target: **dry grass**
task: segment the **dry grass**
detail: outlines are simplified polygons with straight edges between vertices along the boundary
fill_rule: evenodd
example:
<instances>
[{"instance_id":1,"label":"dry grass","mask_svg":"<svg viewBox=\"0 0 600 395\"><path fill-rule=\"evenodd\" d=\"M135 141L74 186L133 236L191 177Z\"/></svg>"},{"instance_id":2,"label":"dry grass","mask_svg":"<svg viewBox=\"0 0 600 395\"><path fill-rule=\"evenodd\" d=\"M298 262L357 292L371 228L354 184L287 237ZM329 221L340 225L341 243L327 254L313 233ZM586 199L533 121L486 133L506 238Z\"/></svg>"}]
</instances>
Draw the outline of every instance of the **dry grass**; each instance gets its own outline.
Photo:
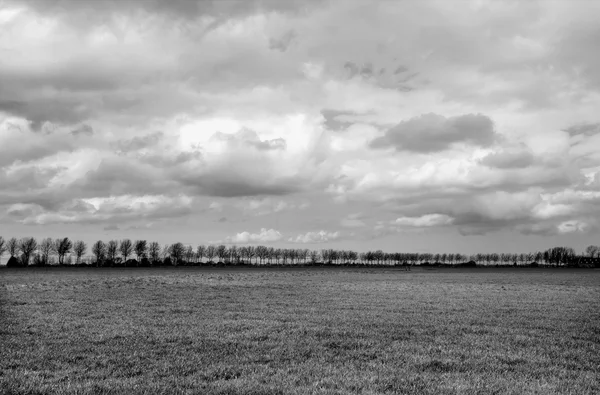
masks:
<instances>
[{"instance_id":1,"label":"dry grass","mask_svg":"<svg viewBox=\"0 0 600 395\"><path fill-rule=\"evenodd\" d=\"M0 337L0 394L129 394L134 393L215 394L598 394L600 363L600 270L530 269L447 269L400 271L389 269L225 269L197 268L101 269L0 269Z\"/></svg>"}]
</instances>

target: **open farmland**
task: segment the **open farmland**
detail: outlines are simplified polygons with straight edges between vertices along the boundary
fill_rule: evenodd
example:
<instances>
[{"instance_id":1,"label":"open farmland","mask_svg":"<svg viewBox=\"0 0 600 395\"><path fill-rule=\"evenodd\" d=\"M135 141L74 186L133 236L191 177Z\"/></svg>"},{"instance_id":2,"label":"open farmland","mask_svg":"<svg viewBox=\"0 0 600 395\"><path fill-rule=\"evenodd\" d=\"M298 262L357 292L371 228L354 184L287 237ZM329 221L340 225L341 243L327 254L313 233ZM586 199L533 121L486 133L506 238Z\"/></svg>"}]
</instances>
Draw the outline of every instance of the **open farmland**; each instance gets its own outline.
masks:
<instances>
[{"instance_id":1,"label":"open farmland","mask_svg":"<svg viewBox=\"0 0 600 395\"><path fill-rule=\"evenodd\" d=\"M220 394L551 394L600 394L600 269L425 269L297 268L174 268L123 269L39 268L0 270L1 297L0 394L185 393Z\"/></svg>"}]
</instances>

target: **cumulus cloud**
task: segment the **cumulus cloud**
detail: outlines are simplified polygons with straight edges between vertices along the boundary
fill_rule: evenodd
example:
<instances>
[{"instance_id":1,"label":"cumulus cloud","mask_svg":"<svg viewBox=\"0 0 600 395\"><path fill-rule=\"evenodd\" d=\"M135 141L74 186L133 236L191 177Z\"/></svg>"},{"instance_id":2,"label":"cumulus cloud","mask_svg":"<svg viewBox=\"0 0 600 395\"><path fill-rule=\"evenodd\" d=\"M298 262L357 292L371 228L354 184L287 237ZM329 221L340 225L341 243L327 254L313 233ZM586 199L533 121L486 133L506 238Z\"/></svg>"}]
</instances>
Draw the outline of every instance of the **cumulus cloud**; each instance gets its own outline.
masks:
<instances>
[{"instance_id":1,"label":"cumulus cloud","mask_svg":"<svg viewBox=\"0 0 600 395\"><path fill-rule=\"evenodd\" d=\"M393 223L400 226L417 227L428 227L441 226L450 224L454 221L450 216L442 214L428 214L418 217L403 217L397 218Z\"/></svg>"},{"instance_id":2,"label":"cumulus cloud","mask_svg":"<svg viewBox=\"0 0 600 395\"><path fill-rule=\"evenodd\" d=\"M465 143L480 146L488 146L493 143L495 136L494 125L490 118L480 114L469 114L447 118L437 114L429 113L400 123L386 131L384 135L375 139L370 143L370 147L378 149L393 148L399 151L403 150L424 153L442 151L457 143Z\"/></svg>"},{"instance_id":3,"label":"cumulus cloud","mask_svg":"<svg viewBox=\"0 0 600 395\"><path fill-rule=\"evenodd\" d=\"M591 1L573 8L566 2L467 2L460 9L442 2L377 2L376 6L349 1L177 1L8 0L0 5L0 212L0 224L62 224L80 232L82 223L118 224L122 231L139 217L179 218L181 236L197 231L208 240L211 236L195 225L206 221L222 232L252 243L253 234L233 228L237 222L259 230L268 214L279 213L291 227L317 229L333 223L362 232L381 220L380 236L399 231L415 234L439 227L440 231L479 234L500 230L558 237L573 235L589 238L598 229L600 162L599 143L600 57L596 48L600 7ZM287 233L277 241L332 240L336 232L310 232L291 237ZM138 204L147 196L155 197L163 203Z\"/></svg>"},{"instance_id":4,"label":"cumulus cloud","mask_svg":"<svg viewBox=\"0 0 600 395\"><path fill-rule=\"evenodd\" d=\"M88 136L92 136L94 133L93 129L90 125L84 124L80 124L82 125L78 125L75 129L71 131L71 134L75 136L83 135Z\"/></svg>"},{"instance_id":5,"label":"cumulus cloud","mask_svg":"<svg viewBox=\"0 0 600 395\"><path fill-rule=\"evenodd\" d=\"M275 229L271 229L261 228L260 232L256 233L251 233L247 231L240 232L233 236L227 238L222 242L233 244L247 244L266 243L270 243L280 241L283 237L281 233Z\"/></svg>"},{"instance_id":6,"label":"cumulus cloud","mask_svg":"<svg viewBox=\"0 0 600 395\"><path fill-rule=\"evenodd\" d=\"M600 123L593 123L591 124L579 124L568 127L565 131L572 135L578 135L591 136L600 133Z\"/></svg>"},{"instance_id":7,"label":"cumulus cloud","mask_svg":"<svg viewBox=\"0 0 600 395\"><path fill-rule=\"evenodd\" d=\"M341 236L339 232L329 232L322 230L318 231L310 231L306 233L297 235L299 236L289 238L288 241L294 243L312 244L323 243L334 241L340 238Z\"/></svg>"},{"instance_id":8,"label":"cumulus cloud","mask_svg":"<svg viewBox=\"0 0 600 395\"><path fill-rule=\"evenodd\" d=\"M64 129L48 123L43 125L42 129L37 131L31 129L30 122L21 118L3 116L0 112L0 166L10 166L16 162L23 163L35 162L56 154L69 152L86 147L91 142L80 139L76 142L73 135L68 131Z\"/></svg>"},{"instance_id":9,"label":"cumulus cloud","mask_svg":"<svg viewBox=\"0 0 600 395\"><path fill-rule=\"evenodd\" d=\"M236 201L232 203L233 207L241 210L244 214L258 216L294 210L302 210L307 208L311 205L307 202L299 202L287 201L270 197L266 197L262 198L247 198Z\"/></svg>"},{"instance_id":10,"label":"cumulus cloud","mask_svg":"<svg viewBox=\"0 0 600 395\"><path fill-rule=\"evenodd\" d=\"M517 147L509 147L506 149L490 153L481 159L481 163L486 166L493 168L504 169L515 169L528 167L535 163L535 157L531 151L524 145Z\"/></svg>"},{"instance_id":11,"label":"cumulus cloud","mask_svg":"<svg viewBox=\"0 0 600 395\"><path fill-rule=\"evenodd\" d=\"M165 135L161 132L157 132L139 136L135 136L129 139L122 139L115 142L111 143L111 148L124 152L136 151L139 150L156 146L160 142Z\"/></svg>"},{"instance_id":12,"label":"cumulus cloud","mask_svg":"<svg viewBox=\"0 0 600 395\"><path fill-rule=\"evenodd\" d=\"M174 198L162 195L131 196L123 195L123 196L103 198L76 199L64 204L56 210L48 210L38 204L13 204L8 209L8 214L16 221L24 224L39 225L78 223L96 223L112 221L181 217L190 213L192 200L186 196L181 196Z\"/></svg>"}]
</instances>

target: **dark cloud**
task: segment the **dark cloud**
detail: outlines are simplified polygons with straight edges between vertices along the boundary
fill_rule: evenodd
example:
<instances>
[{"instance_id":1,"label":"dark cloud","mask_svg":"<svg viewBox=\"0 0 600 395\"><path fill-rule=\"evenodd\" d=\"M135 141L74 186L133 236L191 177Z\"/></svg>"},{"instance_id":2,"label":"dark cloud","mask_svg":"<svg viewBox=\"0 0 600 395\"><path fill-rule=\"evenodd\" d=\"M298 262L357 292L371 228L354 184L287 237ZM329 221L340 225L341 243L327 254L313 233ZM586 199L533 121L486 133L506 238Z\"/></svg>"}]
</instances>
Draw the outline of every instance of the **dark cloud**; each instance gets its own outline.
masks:
<instances>
[{"instance_id":1,"label":"dark cloud","mask_svg":"<svg viewBox=\"0 0 600 395\"><path fill-rule=\"evenodd\" d=\"M287 12L303 11L307 8L317 6L326 0L288 0L284 1L276 0L171 0L167 1L159 0L22 0L7 0L7 4L13 3L19 6L27 5L40 13L68 17L74 23L104 23L108 18L113 15L143 11L153 14L160 14L172 19L190 20L202 16L212 16L217 18L217 23L221 23L230 18L242 17L264 11ZM84 15L86 20L81 19Z\"/></svg>"},{"instance_id":2,"label":"dark cloud","mask_svg":"<svg viewBox=\"0 0 600 395\"><path fill-rule=\"evenodd\" d=\"M197 161L201 163L202 157L202 153L198 149L193 151L183 151L172 155L168 155L164 153L156 152L152 152L137 156L137 159L142 163L161 169L172 169L182 165L186 165L194 161Z\"/></svg>"},{"instance_id":3,"label":"dark cloud","mask_svg":"<svg viewBox=\"0 0 600 395\"><path fill-rule=\"evenodd\" d=\"M80 213L84 213L91 212L95 210L95 207L91 204L79 199L76 199L62 206L65 210L67 210L71 212Z\"/></svg>"},{"instance_id":4,"label":"dark cloud","mask_svg":"<svg viewBox=\"0 0 600 395\"><path fill-rule=\"evenodd\" d=\"M330 109L321 109L321 114L324 118L324 125L328 130L337 131L341 131L346 129L354 123L354 122L342 120L344 116L352 116L361 115L354 112L348 111L341 111Z\"/></svg>"},{"instance_id":5,"label":"dark cloud","mask_svg":"<svg viewBox=\"0 0 600 395\"><path fill-rule=\"evenodd\" d=\"M32 205L21 205L17 207L13 207L8 210L7 211L8 216L16 220L20 220L27 217L35 214L36 212L36 207Z\"/></svg>"},{"instance_id":6,"label":"dark cloud","mask_svg":"<svg viewBox=\"0 0 600 395\"><path fill-rule=\"evenodd\" d=\"M92 99L79 94L63 86L60 82L69 81L67 76L63 79L57 80L50 74L44 73L44 75L37 76L29 71L17 72L23 75L17 75L13 72L4 70L0 67L0 106L0 110L26 119L32 122L33 129L38 129L46 121L62 124L75 124L89 119L95 112ZM40 80L40 84L29 88L24 84L19 81L26 81L30 78ZM90 80L97 78L90 76ZM55 91L48 88L56 88Z\"/></svg>"},{"instance_id":7,"label":"dark cloud","mask_svg":"<svg viewBox=\"0 0 600 395\"><path fill-rule=\"evenodd\" d=\"M525 168L534 164L535 158L533 154L525 147L521 147L518 149L510 149L489 154L481 159L480 163L491 168L504 169L512 169Z\"/></svg>"},{"instance_id":8,"label":"dark cloud","mask_svg":"<svg viewBox=\"0 0 600 395\"><path fill-rule=\"evenodd\" d=\"M23 130L8 136L0 147L0 167L7 166L17 163L26 164L38 160L63 152L74 152L77 148L71 136L52 132L44 134L30 130Z\"/></svg>"},{"instance_id":9,"label":"dark cloud","mask_svg":"<svg viewBox=\"0 0 600 395\"><path fill-rule=\"evenodd\" d=\"M125 158L107 158L102 160L97 168L88 172L85 176L77 180L68 186L69 190L77 196L86 197L101 197L127 195L129 194L138 195L161 193L177 186L177 184L167 179L162 169L139 163L136 161Z\"/></svg>"},{"instance_id":10,"label":"dark cloud","mask_svg":"<svg viewBox=\"0 0 600 395\"><path fill-rule=\"evenodd\" d=\"M465 143L484 147L492 144L496 138L493 122L486 116L479 114L470 114L447 118L437 114L429 113L400 123L392 128L385 132L384 136L374 139L370 144L370 148L379 149L393 148L399 151L409 151L423 153L431 153L446 150L456 143Z\"/></svg>"},{"instance_id":11,"label":"dark cloud","mask_svg":"<svg viewBox=\"0 0 600 395\"><path fill-rule=\"evenodd\" d=\"M358 77L371 82L380 87L388 89L394 89L403 92L408 92L413 90L414 86L407 84L418 76L419 72L407 73L409 69L402 65L398 66L394 69L393 67L389 69L383 66L377 66L370 62L360 63L349 61L345 61L343 68L346 74L346 78L350 79Z\"/></svg>"},{"instance_id":12,"label":"dark cloud","mask_svg":"<svg viewBox=\"0 0 600 395\"><path fill-rule=\"evenodd\" d=\"M295 31L291 30L278 38L271 38L269 41L269 48L273 50L277 50L283 52L284 52L289 48L296 36Z\"/></svg>"},{"instance_id":13,"label":"dark cloud","mask_svg":"<svg viewBox=\"0 0 600 395\"><path fill-rule=\"evenodd\" d=\"M103 229L104 231L108 231L119 230L120 229L119 226L112 224L114 225L109 225L104 227Z\"/></svg>"},{"instance_id":14,"label":"dark cloud","mask_svg":"<svg viewBox=\"0 0 600 395\"><path fill-rule=\"evenodd\" d=\"M76 223L87 224L108 223L107 229L117 229L115 224L143 218L148 219L174 218L189 215L192 211L192 199L181 195L171 196L157 194L152 196L148 195L142 197L130 196L118 196L101 199L93 198L94 204L79 199L67 200L52 208L45 208L36 204L19 203L9 208L7 212L10 217L24 224L35 224L39 225L65 223Z\"/></svg>"},{"instance_id":15,"label":"dark cloud","mask_svg":"<svg viewBox=\"0 0 600 395\"><path fill-rule=\"evenodd\" d=\"M205 39L215 28L229 21L266 11L285 12L303 12L322 2L293 0L280 1L262 0L235 1L223 0L30 0L8 1L1 4L30 7L42 16L54 19L58 33L52 32L38 42L30 41L26 45L57 48L56 53L25 48L33 54L24 67L19 60L0 63L0 110L30 120L37 129L45 122L70 125L111 115L119 117L122 123L140 125L152 118L167 117L183 113L194 115L203 112L199 92L222 92L232 86L252 88L261 85L279 86L290 79L301 78L303 74L290 62L282 61L280 54L269 49L268 40L250 40L243 35L230 38L224 47L221 33ZM123 28L117 20L123 20L134 29L141 25L142 42L130 46L123 43ZM294 39L294 32L290 30L271 40L271 47L286 51ZM89 38L96 36L98 25L109 38L96 46L89 46ZM211 27L194 19L206 16L215 17ZM22 24L15 22L13 33L19 35ZM15 46L16 58L21 59L25 53ZM278 61L279 67L264 67ZM11 56L0 49L3 59ZM153 18L146 27L148 14ZM161 57L154 56L160 50Z\"/></svg>"},{"instance_id":16,"label":"dark cloud","mask_svg":"<svg viewBox=\"0 0 600 395\"><path fill-rule=\"evenodd\" d=\"M10 191L14 193L29 190L39 190L47 187L51 179L64 170L64 167L50 167L28 166L27 167L19 168L9 171L5 168L0 168L0 185L3 190Z\"/></svg>"},{"instance_id":17,"label":"dark cloud","mask_svg":"<svg viewBox=\"0 0 600 395\"><path fill-rule=\"evenodd\" d=\"M161 131L140 136L134 136L133 138L129 139L118 140L118 141L111 143L111 148L124 152L135 151L156 146L163 139L164 135Z\"/></svg>"},{"instance_id":18,"label":"dark cloud","mask_svg":"<svg viewBox=\"0 0 600 395\"><path fill-rule=\"evenodd\" d=\"M572 136L581 135L588 136L592 136L600 133L600 123L589 123L583 124L574 125L564 130L564 131L568 133Z\"/></svg>"},{"instance_id":19,"label":"dark cloud","mask_svg":"<svg viewBox=\"0 0 600 395\"><path fill-rule=\"evenodd\" d=\"M91 136L95 133L94 132L92 127L86 124L82 124L72 131L71 132L72 135L77 136Z\"/></svg>"},{"instance_id":20,"label":"dark cloud","mask_svg":"<svg viewBox=\"0 0 600 395\"><path fill-rule=\"evenodd\" d=\"M400 65L394 70L394 74L398 74L403 73L408 71L408 68L402 65Z\"/></svg>"},{"instance_id":21,"label":"dark cloud","mask_svg":"<svg viewBox=\"0 0 600 395\"><path fill-rule=\"evenodd\" d=\"M300 185L296 179L280 180L275 180L261 179L253 174L245 175L233 173L223 168L223 171L213 171L207 174L195 175L193 174L181 175L179 179L184 185L195 190L197 194L201 194L218 197L237 197L250 196L273 195L286 195L300 190Z\"/></svg>"},{"instance_id":22,"label":"dark cloud","mask_svg":"<svg viewBox=\"0 0 600 395\"><path fill-rule=\"evenodd\" d=\"M164 117L183 110L193 111L194 99L177 88L177 81L167 84L154 84L145 87L137 78L123 79L123 75L138 74L149 80L159 79L152 71L144 69L144 65L133 66L139 61L128 54L119 55L120 69L108 64L105 59L88 59L93 63L81 70L78 62L65 61L59 64L60 70L56 72L49 72L45 70L31 70L21 71L3 70L0 65L0 110L30 120L37 131L44 122L66 125L75 125L106 114L119 114L129 119L135 119L137 124L142 124L148 120L150 113L154 117ZM95 87L78 85L71 79L78 80L73 76L75 69L77 74L84 74L83 78ZM31 80L35 80L39 83L29 86ZM126 87L136 93L125 92ZM70 42L65 45L76 45Z\"/></svg>"}]
</instances>

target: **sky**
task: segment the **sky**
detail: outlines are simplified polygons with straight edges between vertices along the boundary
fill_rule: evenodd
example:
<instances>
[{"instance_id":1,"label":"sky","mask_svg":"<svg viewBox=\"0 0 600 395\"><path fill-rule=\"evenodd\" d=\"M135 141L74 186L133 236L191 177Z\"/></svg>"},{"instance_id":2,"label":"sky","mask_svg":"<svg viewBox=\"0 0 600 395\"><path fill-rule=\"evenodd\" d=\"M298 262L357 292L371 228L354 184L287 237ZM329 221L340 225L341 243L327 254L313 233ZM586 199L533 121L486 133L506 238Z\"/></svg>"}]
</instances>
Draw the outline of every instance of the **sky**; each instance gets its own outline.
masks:
<instances>
[{"instance_id":1,"label":"sky","mask_svg":"<svg viewBox=\"0 0 600 395\"><path fill-rule=\"evenodd\" d=\"M67 237L88 242L127 238L194 245L216 243L318 249L325 248L414 252L527 252L563 245L581 250L600 241L600 1L540 1L360 1L94 0L0 0L0 236Z\"/></svg>"}]
</instances>

